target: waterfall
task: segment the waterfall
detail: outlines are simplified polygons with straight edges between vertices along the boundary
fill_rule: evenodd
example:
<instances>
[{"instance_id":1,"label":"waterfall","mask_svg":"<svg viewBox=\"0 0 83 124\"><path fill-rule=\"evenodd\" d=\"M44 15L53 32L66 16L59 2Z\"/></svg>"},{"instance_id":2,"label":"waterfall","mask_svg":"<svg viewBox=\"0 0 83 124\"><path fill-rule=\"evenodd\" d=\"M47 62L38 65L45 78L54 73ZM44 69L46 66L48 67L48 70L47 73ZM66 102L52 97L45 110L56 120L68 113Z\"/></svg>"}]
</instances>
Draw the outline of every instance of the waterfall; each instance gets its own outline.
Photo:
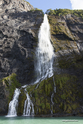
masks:
<instances>
[{"instance_id":1,"label":"waterfall","mask_svg":"<svg viewBox=\"0 0 83 124\"><path fill-rule=\"evenodd\" d=\"M50 36L50 28L47 16L45 13L43 23L41 24L38 36L38 46L36 50L36 59L35 66L35 70L37 74L37 79L38 81L47 78L45 77L49 77L53 76L53 58L54 54L52 45L50 41L51 37Z\"/></svg>"},{"instance_id":2,"label":"waterfall","mask_svg":"<svg viewBox=\"0 0 83 124\"><path fill-rule=\"evenodd\" d=\"M24 106L23 116L33 116L34 114L34 106L28 94L29 93L26 93L26 97L27 97L25 101ZM26 89L25 90L26 92Z\"/></svg>"},{"instance_id":3,"label":"waterfall","mask_svg":"<svg viewBox=\"0 0 83 124\"><path fill-rule=\"evenodd\" d=\"M17 116L17 110L18 104L18 100L20 92L20 89L16 88L14 92L14 95L12 101L10 101L9 106L8 113L7 117L16 116Z\"/></svg>"},{"instance_id":4,"label":"waterfall","mask_svg":"<svg viewBox=\"0 0 83 124\"><path fill-rule=\"evenodd\" d=\"M37 76L37 78L35 82L34 83L34 84L37 83L46 78L49 77L53 76L53 58L54 54L52 45L50 41L51 38L50 33L50 28L47 16L45 13L43 23L41 24L38 36L38 46L36 50L36 56L35 65L35 69ZM9 104L8 117L13 116L17 116L18 99L19 97L20 91L21 90L16 88L15 92L14 93L13 99L12 100ZM25 101L24 106L23 116L31 116L29 115L33 116L34 114L34 106L26 90L27 85L21 87L25 89L26 97L27 97ZM51 100L53 103L53 95L52 93ZM36 89L38 86L37 84L37 86Z\"/></svg>"}]
</instances>

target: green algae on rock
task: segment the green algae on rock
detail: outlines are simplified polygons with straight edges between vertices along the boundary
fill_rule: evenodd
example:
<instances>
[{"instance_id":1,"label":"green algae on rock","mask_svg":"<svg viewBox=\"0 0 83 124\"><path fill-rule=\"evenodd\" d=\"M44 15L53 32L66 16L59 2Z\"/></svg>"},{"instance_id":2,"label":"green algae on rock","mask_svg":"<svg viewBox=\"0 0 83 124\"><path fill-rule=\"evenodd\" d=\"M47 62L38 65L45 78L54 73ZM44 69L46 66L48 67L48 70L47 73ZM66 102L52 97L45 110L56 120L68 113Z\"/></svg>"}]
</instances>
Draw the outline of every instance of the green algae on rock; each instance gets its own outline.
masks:
<instances>
[{"instance_id":1,"label":"green algae on rock","mask_svg":"<svg viewBox=\"0 0 83 124\"><path fill-rule=\"evenodd\" d=\"M16 88L16 87L20 87L21 86L16 77L17 75L14 73L12 73L12 74L2 79L1 78L0 85L0 97L1 95L0 104L0 111L1 115L5 115L4 114L6 115L8 110L8 105L9 103L12 99L14 92Z\"/></svg>"},{"instance_id":2,"label":"green algae on rock","mask_svg":"<svg viewBox=\"0 0 83 124\"><path fill-rule=\"evenodd\" d=\"M9 99L8 97L9 100L8 101L10 102L13 96L15 89L21 86L17 79L16 78L17 75L14 73L13 73L7 77L3 78L2 81L3 82L6 84L6 88L9 92L9 97L8 95Z\"/></svg>"},{"instance_id":3,"label":"green algae on rock","mask_svg":"<svg viewBox=\"0 0 83 124\"><path fill-rule=\"evenodd\" d=\"M78 79L75 75L63 74L59 74L54 76L56 88L56 94L54 91L54 82L53 77L49 78L45 80L44 80L38 84L32 85L27 86L27 92L28 92L33 103L34 104L35 116L48 115L52 114L51 113L52 110L53 112L53 114L60 113L67 114L71 114L71 115L75 113L77 114L80 113L80 109L79 111L80 105L80 101L79 103L81 96L80 98L80 94L83 94L82 92L82 88L78 90L78 86L81 84L78 84ZM53 111L52 108L52 104L51 97L53 100ZM21 106L23 104L21 100L20 105ZM21 115L23 112L23 108L21 111ZM52 96L53 92L54 94L53 99ZM24 94L23 92L22 95Z\"/></svg>"}]
</instances>

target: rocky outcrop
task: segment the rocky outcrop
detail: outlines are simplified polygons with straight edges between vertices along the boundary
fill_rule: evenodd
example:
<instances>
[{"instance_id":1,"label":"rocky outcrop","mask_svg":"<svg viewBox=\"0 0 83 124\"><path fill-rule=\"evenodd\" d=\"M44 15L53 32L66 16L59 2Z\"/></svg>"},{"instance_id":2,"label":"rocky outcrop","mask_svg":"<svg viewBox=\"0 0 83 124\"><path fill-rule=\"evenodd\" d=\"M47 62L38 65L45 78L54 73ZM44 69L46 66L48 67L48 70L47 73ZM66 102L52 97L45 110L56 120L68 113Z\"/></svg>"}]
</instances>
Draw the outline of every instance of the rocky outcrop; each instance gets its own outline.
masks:
<instances>
[{"instance_id":1,"label":"rocky outcrop","mask_svg":"<svg viewBox=\"0 0 83 124\"><path fill-rule=\"evenodd\" d=\"M18 11L19 12L25 11L26 12L31 10L34 9L32 5L29 4L31 3L29 3L24 0L0 0L0 12L2 12L2 13L6 11L9 11L11 13Z\"/></svg>"},{"instance_id":2,"label":"rocky outcrop","mask_svg":"<svg viewBox=\"0 0 83 124\"><path fill-rule=\"evenodd\" d=\"M33 57L35 53L34 51L36 46L37 46L37 35L39 28L40 24L41 24L43 16L43 12L35 10L33 10L33 7L28 3L22 0L1 0L0 5L0 9L2 9L2 11L0 11L0 78L6 77L7 76L13 73L15 73L18 75L18 79L19 81L22 85L24 84L31 83L31 79L35 78L34 77L34 57Z\"/></svg>"},{"instance_id":3,"label":"rocky outcrop","mask_svg":"<svg viewBox=\"0 0 83 124\"><path fill-rule=\"evenodd\" d=\"M51 35L52 43L54 47L55 55L54 68L54 72L60 74L66 73L71 75L75 75L80 79L82 80L83 68L82 64L83 60L83 18L81 14L82 13L82 9L81 11L63 10L57 10L50 12L49 11L48 16L49 20L51 29ZM83 83L79 81L81 84L83 87Z\"/></svg>"},{"instance_id":4,"label":"rocky outcrop","mask_svg":"<svg viewBox=\"0 0 83 124\"><path fill-rule=\"evenodd\" d=\"M70 14L63 15L61 16L49 15L49 20L51 27L51 34L53 43L55 50L57 56L62 56L67 55L72 53L72 54L74 53L81 54L81 53L83 50L82 48L83 44L83 21L81 17L78 17L73 14L72 15L70 10Z\"/></svg>"}]
</instances>

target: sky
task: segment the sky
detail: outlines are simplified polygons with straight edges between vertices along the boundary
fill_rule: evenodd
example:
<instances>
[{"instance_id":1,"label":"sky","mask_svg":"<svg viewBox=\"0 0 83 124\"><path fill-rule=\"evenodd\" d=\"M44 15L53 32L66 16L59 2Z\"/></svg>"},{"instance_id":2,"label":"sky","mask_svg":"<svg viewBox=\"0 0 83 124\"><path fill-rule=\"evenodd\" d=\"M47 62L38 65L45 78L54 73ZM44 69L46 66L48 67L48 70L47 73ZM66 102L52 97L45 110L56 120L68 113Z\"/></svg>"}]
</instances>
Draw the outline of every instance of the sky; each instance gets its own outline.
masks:
<instances>
[{"instance_id":1,"label":"sky","mask_svg":"<svg viewBox=\"0 0 83 124\"><path fill-rule=\"evenodd\" d=\"M83 9L83 0L25 0L27 1L35 8L42 9L45 13L47 9L53 9L51 10L56 9Z\"/></svg>"}]
</instances>

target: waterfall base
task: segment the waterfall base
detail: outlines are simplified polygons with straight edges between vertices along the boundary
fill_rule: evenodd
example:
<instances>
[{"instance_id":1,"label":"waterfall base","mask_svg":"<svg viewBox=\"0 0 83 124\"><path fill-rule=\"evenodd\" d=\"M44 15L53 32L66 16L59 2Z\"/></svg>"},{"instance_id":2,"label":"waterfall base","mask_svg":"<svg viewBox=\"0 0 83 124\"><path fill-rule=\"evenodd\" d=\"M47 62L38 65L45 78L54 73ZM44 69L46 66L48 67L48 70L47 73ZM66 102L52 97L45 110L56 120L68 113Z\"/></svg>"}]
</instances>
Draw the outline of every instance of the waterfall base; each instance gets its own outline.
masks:
<instances>
[{"instance_id":1,"label":"waterfall base","mask_svg":"<svg viewBox=\"0 0 83 124\"><path fill-rule=\"evenodd\" d=\"M17 112L18 104L18 98L20 94L20 89L17 89L17 87L14 93L13 99L12 100L9 104L9 106L8 115L5 117L12 117L17 116Z\"/></svg>"}]
</instances>

